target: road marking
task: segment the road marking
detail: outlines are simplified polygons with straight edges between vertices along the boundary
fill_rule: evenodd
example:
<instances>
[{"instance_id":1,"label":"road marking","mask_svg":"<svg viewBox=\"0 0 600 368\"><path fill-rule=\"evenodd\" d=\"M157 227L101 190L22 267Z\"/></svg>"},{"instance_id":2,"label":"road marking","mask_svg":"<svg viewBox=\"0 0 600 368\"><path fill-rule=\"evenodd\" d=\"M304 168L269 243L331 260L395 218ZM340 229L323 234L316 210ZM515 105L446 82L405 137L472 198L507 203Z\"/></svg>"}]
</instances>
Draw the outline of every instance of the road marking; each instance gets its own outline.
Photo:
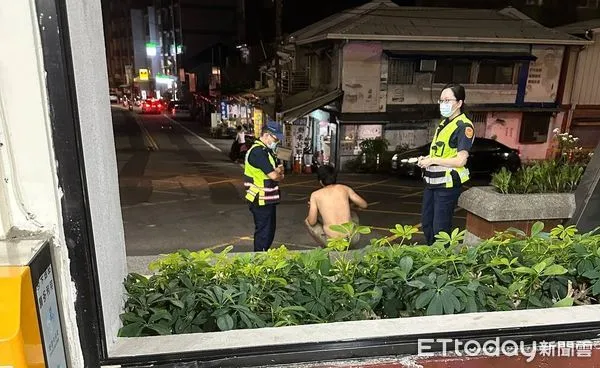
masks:
<instances>
[{"instance_id":1,"label":"road marking","mask_svg":"<svg viewBox=\"0 0 600 368\"><path fill-rule=\"evenodd\" d=\"M422 193L424 191L418 191L411 193L405 194L407 193L401 193L382 191L373 190L369 190L363 189L355 188L353 189L357 192L369 193L382 194L394 196L400 196L397 198L406 198L418 195ZM320 188L315 185L303 185L306 183L299 182L301 183L290 184L286 186L293 186L305 188L319 189Z\"/></svg>"},{"instance_id":2,"label":"road marking","mask_svg":"<svg viewBox=\"0 0 600 368\"><path fill-rule=\"evenodd\" d=\"M401 198L406 198L422 194L423 192L423 190L421 190L419 191L405 195L398 197Z\"/></svg>"},{"instance_id":3,"label":"road marking","mask_svg":"<svg viewBox=\"0 0 600 368\"><path fill-rule=\"evenodd\" d=\"M367 187L376 185L385 183L389 181L391 179L386 179L384 180L372 183L370 183L358 186L354 188L355 190L358 189Z\"/></svg>"},{"instance_id":4,"label":"road marking","mask_svg":"<svg viewBox=\"0 0 600 368\"><path fill-rule=\"evenodd\" d=\"M410 212L395 211L383 210L377 210L361 209L360 212L364 212L381 213L388 214L407 215L411 215L417 216L421 215L420 213Z\"/></svg>"},{"instance_id":5,"label":"road marking","mask_svg":"<svg viewBox=\"0 0 600 368\"><path fill-rule=\"evenodd\" d=\"M299 186L303 186L303 184L311 183L315 183L316 185L316 180L314 179L310 180L308 180L295 183L285 184L280 185L280 187L284 187ZM314 186L310 186L310 188L317 188Z\"/></svg>"},{"instance_id":6,"label":"road marking","mask_svg":"<svg viewBox=\"0 0 600 368\"><path fill-rule=\"evenodd\" d=\"M172 204L189 201L193 201L201 198L197 196L193 197L187 198L182 199L154 202L143 202L135 204L129 205L121 206L121 209L131 209L141 207L146 207L162 205Z\"/></svg>"},{"instance_id":7,"label":"road marking","mask_svg":"<svg viewBox=\"0 0 600 368\"><path fill-rule=\"evenodd\" d=\"M166 115L163 114L163 116L172 122L176 124L185 130L192 135L206 144L213 149L219 152L222 152L222 150L214 145L191 130L175 120Z\"/></svg>"},{"instance_id":8,"label":"road marking","mask_svg":"<svg viewBox=\"0 0 600 368\"><path fill-rule=\"evenodd\" d=\"M239 179L227 179L229 180L225 180L213 182L208 182L206 183L210 186L211 185L227 183L237 182L241 182L243 180Z\"/></svg>"},{"instance_id":9,"label":"road marking","mask_svg":"<svg viewBox=\"0 0 600 368\"><path fill-rule=\"evenodd\" d=\"M144 137L147 142L147 144L151 147L156 151L160 149L158 145L147 129L144 125L141 119L142 118L139 118L138 114L134 114L134 118L136 122L140 128Z\"/></svg>"},{"instance_id":10,"label":"road marking","mask_svg":"<svg viewBox=\"0 0 600 368\"><path fill-rule=\"evenodd\" d=\"M189 196L187 193L177 192L168 191L158 190L152 190L152 193L166 194L173 195Z\"/></svg>"}]
</instances>

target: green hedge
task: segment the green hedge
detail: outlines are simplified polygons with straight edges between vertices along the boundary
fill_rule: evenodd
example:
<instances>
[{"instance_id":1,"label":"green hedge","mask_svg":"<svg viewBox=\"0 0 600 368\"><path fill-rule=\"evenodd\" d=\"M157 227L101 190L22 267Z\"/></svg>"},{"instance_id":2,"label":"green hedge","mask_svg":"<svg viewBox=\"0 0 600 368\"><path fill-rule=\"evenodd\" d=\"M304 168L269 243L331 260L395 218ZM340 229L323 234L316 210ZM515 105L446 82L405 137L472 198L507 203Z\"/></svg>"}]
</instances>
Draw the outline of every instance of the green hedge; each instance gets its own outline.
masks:
<instances>
[{"instance_id":1,"label":"green hedge","mask_svg":"<svg viewBox=\"0 0 600 368\"><path fill-rule=\"evenodd\" d=\"M524 166L514 173L510 172L504 167L497 173L493 174L491 184L495 187L498 192L505 194L553 193L566 193L573 192L579 184L585 169L583 164L572 163L564 162L560 160L545 160Z\"/></svg>"},{"instance_id":2,"label":"green hedge","mask_svg":"<svg viewBox=\"0 0 600 368\"><path fill-rule=\"evenodd\" d=\"M517 230L501 233L475 247L462 246L463 233L456 230L451 234L440 234L432 247L406 244L417 230L411 227L396 226L390 237L378 240L360 251L348 252L345 239L332 241L327 249L317 249L305 252L289 251L283 246L264 253L228 254L231 248L216 254L208 250L196 252L182 251L166 256L150 266L156 274L149 278L130 273L125 282L127 297L120 336L142 336L200 332L400 317L567 306L596 303L600 292L600 236L595 233L578 234L575 228L558 226L550 233L542 233L543 224L535 223L531 237ZM367 233L369 229L362 227L353 230L348 223L345 231Z\"/></svg>"}]
</instances>

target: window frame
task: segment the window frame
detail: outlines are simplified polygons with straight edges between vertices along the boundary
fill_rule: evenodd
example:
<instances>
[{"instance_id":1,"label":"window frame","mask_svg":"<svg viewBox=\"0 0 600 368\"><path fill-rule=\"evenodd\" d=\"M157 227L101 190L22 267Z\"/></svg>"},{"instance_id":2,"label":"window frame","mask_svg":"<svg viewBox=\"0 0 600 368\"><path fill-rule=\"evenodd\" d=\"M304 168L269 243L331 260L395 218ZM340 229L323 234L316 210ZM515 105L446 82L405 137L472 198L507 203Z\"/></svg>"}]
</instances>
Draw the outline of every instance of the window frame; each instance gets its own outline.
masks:
<instances>
[{"instance_id":1,"label":"window frame","mask_svg":"<svg viewBox=\"0 0 600 368\"><path fill-rule=\"evenodd\" d=\"M433 83L438 84L456 83L463 84L473 84L472 77L472 73L474 66L474 61L462 58L444 58L442 59L437 59L436 71L434 72L433 79ZM439 66L447 61L451 68L451 80L447 81L441 81L437 79L438 75ZM456 75L456 65L468 65L468 71L466 74L466 81L457 80Z\"/></svg>"},{"instance_id":2,"label":"window frame","mask_svg":"<svg viewBox=\"0 0 600 368\"><path fill-rule=\"evenodd\" d=\"M414 84L415 77L416 73L417 61L413 59L400 58L390 57L388 60L388 80L387 78L388 85L410 85ZM403 68L401 67L406 67L405 72L409 72L405 75L400 75L391 72L397 72ZM392 64L398 63L400 65L396 68L392 68ZM410 77L405 80L399 80L405 77ZM410 81L407 80L410 79Z\"/></svg>"},{"instance_id":3,"label":"window frame","mask_svg":"<svg viewBox=\"0 0 600 368\"><path fill-rule=\"evenodd\" d=\"M548 142L550 125L552 114L547 112L523 112L521 119L521 122L519 130L519 144L545 144ZM532 129L531 124L539 124L538 127L544 124L546 129L545 138L543 141L539 140L532 140L528 138L531 134L532 137L535 130L533 130L526 135L527 129Z\"/></svg>"},{"instance_id":4,"label":"window frame","mask_svg":"<svg viewBox=\"0 0 600 368\"><path fill-rule=\"evenodd\" d=\"M518 74L518 67L519 63L515 61L504 61L500 60L486 59L479 62L477 74L476 79L476 84L491 85L513 85L517 84ZM493 67L493 81L480 81L482 67ZM499 68L511 68L510 83L505 83L505 81L499 81Z\"/></svg>"}]
</instances>

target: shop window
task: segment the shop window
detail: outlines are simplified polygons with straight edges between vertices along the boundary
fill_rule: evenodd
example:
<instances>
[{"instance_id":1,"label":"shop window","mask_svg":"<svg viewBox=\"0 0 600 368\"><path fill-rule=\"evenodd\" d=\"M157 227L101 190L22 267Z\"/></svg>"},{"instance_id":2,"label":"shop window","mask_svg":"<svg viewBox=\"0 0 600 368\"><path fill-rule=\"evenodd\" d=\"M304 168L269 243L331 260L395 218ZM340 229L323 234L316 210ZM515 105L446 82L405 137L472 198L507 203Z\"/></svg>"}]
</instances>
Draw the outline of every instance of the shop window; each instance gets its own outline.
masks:
<instances>
[{"instance_id":1,"label":"shop window","mask_svg":"<svg viewBox=\"0 0 600 368\"><path fill-rule=\"evenodd\" d=\"M511 62L484 61L480 64L479 71L477 81L478 84L514 84L514 78L515 64Z\"/></svg>"},{"instance_id":2,"label":"shop window","mask_svg":"<svg viewBox=\"0 0 600 368\"><path fill-rule=\"evenodd\" d=\"M550 114L546 113L523 113L521 125L519 142L531 144L539 143L543 143L547 142L550 119Z\"/></svg>"},{"instance_id":3,"label":"shop window","mask_svg":"<svg viewBox=\"0 0 600 368\"><path fill-rule=\"evenodd\" d=\"M445 59L437 60L437 64L434 79L434 83L457 83L466 84L470 83L470 78L472 63L468 61Z\"/></svg>"},{"instance_id":4,"label":"shop window","mask_svg":"<svg viewBox=\"0 0 600 368\"><path fill-rule=\"evenodd\" d=\"M388 75L388 84L413 84L416 65L415 61L411 61L399 59L393 59L393 58L389 60Z\"/></svg>"}]
</instances>

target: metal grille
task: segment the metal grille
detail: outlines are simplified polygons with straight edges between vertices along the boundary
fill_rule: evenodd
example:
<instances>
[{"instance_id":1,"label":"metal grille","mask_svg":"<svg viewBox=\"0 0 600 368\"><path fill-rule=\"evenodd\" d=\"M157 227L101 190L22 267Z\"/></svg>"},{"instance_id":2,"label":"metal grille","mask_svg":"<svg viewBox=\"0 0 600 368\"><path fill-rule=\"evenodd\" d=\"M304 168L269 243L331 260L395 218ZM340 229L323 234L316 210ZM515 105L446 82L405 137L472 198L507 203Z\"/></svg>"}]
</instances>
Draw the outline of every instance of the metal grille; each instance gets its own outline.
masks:
<instances>
[{"instance_id":1,"label":"metal grille","mask_svg":"<svg viewBox=\"0 0 600 368\"><path fill-rule=\"evenodd\" d=\"M388 74L388 84L413 84L416 64L414 61L411 61L399 59L395 59L391 58L389 61Z\"/></svg>"},{"instance_id":2,"label":"metal grille","mask_svg":"<svg viewBox=\"0 0 600 368\"><path fill-rule=\"evenodd\" d=\"M486 129L487 112L474 112L470 114L470 115L472 123L473 123L475 136L480 137L485 137Z\"/></svg>"}]
</instances>

